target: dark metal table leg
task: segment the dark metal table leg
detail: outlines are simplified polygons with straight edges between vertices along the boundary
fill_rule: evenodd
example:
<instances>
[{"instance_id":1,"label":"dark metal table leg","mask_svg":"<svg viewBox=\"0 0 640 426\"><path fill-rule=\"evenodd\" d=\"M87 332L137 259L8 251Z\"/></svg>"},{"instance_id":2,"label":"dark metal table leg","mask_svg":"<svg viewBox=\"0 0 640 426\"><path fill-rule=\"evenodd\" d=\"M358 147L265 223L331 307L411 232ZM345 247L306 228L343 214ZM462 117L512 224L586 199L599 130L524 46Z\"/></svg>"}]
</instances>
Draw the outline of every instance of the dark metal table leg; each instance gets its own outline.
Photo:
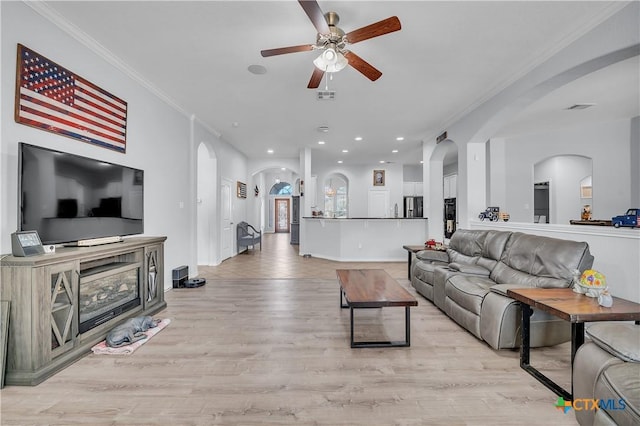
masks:
<instances>
[{"instance_id":1,"label":"dark metal table leg","mask_svg":"<svg viewBox=\"0 0 640 426\"><path fill-rule=\"evenodd\" d=\"M411 250L407 250L408 254L408 279L411 280L411 272L412 256L412 252Z\"/></svg>"},{"instance_id":2,"label":"dark metal table leg","mask_svg":"<svg viewBox=\"0 0 640 426\"><path fill-rule=\"evenodd\" d=\"M357 347L355 346L354 337L354 309L352 306L350 309L350 342L351 348Z\"/></svg>"},{"instance_id":3,"label":"dark metal table leg","mask_svg":"<svg viewBox=\"0 0 640 426\"><path fill-rule=\"evenodd\" d=\"M574 392L573 385L574 381L573 370L575 355L580 346L584 343L584 322L571 322L571 330L572 334L571 341L571 392L572 396Z\"/></svg>"},{"instance_id":4,"label":"dark metal table leg","mask_svg":"<svg viewBox=\"0 0 640 426\"><path fill-rule=\"evenodd\" d=\"M406 346L410 346L410 307L406 305L405 310L405 338Z\"/></svg>"},{"instance_id":5,"label":"dark metal table leg","mask_svg":"<svg viewBox=\"0 0 640 426\"><path fill-rule=\"evenodd\" d=\"M530 361L530 317L532 313L531 307L528 305L523 303L521 304L522 320L522 340L520 350L520 366L524 368L529 365Z\"/></svg>"},{"instance_id":6,"label":"dark metal table leg","mask_svg":"<svg viewBox=\"0 0 640 426\"><path fill-rule=\"evenodd\" d=\"M569 401L572 400L572 394L564 389L531 365L530 364L530 317L532 313L532 307L524 303L520 302L522 317L522 338L520 350L520 366L541 383L558 395ZM573 347L575 343L572 335L572 361L573 359Z\"/></svg>"}]
</instances>

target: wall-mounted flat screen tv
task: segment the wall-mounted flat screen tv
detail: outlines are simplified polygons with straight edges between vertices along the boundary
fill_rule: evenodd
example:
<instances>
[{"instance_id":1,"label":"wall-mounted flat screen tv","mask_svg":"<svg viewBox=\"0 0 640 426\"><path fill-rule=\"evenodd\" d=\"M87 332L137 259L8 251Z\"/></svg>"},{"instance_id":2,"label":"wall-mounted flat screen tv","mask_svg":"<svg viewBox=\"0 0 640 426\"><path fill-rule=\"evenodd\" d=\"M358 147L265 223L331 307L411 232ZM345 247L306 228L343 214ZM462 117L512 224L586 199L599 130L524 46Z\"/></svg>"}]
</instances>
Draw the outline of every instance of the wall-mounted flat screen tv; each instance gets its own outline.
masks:
<instances>
[{"instance_id":1,"label":"wall-mounted flat screen tv","mask_svg":"<svg viewBox=\"0 0 640 426\"><path fill-rule=\"evenodd\" d=\"M19 143L19 191L18 214L19 230L37 230L43 244L70 243L98 238L139 234L143 233L143 202L144 174L142 170L23 143Z\"/></svg>"}]
</instances>

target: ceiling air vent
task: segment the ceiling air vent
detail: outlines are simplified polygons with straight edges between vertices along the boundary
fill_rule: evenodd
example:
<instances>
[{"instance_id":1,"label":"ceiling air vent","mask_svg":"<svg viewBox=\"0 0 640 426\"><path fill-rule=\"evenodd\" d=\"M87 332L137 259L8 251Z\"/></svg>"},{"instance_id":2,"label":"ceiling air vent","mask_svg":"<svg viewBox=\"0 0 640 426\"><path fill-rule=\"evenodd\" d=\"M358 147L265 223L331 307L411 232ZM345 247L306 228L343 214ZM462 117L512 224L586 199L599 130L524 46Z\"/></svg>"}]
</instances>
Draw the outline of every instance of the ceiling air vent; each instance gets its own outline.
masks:
<instances>
[{"instance_id":1,"label":"ceiling air vent","mask_svg":"<svg viewBox=\"0 0 640 426\"><path fill-rule=\"evenodd\" d=\"M335 98L335 91L317 91L317 100L334 100Z\"/></svg>"},{"instance_id":2,"label":"ceiling air vent","mask_svg":"<svg viewBox=\"0 0 640 426\"><path fill-rule=\"evenodd\" d=\"M584 103L580 104L575 104L565 109L570 110L581 110L586 109L595 105L594 103Z\"/></svg>"}]
</instances>

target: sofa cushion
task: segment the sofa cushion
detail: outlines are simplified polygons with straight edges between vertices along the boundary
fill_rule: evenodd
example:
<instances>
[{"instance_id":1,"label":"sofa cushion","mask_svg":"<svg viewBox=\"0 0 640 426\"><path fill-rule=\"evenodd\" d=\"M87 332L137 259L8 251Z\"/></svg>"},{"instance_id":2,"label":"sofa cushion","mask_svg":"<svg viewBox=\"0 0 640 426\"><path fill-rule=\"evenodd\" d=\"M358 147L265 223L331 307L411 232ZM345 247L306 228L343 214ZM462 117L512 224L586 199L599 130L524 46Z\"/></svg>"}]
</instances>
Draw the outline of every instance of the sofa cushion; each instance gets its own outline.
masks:
<instances>
[{"instance_id":1,"label":"sofa cushion","mask_svg":"<svg viewBox=\"0 0 640 426\"><path fill-rule=\"evenodd\" d=\"M640 363L632 363L628 362L611 366L604 370L600 378L596 383L594 394L600 401L600 409L606 411L616 425L636 425L640 424Z\"/></svg>"},{"instance_id":2,"label":"sofa cushion","mask_svg":"<svg viewBox=\"0 0 640 426\"><path fill-rule=\"evenodd\" d=\"M628 323L601 322L593 324L586 329L586 335L597 345L604 350L621 359L628 362L640 362L640 326Z\"/></svg>"},{"instance_id":3,"label":"sofa cushion","mask_svg":"<svg viewBox=\"0 0 640 426\"><path fill-rule=\"evenodd\" d=\"M587 243L532 235L515 232L511 234L500 260L492 272L491 277L497 284L521 284L525 286L548 288L568 287L572 281L573 275L572 271L576 269L583 270L591 267L594 257L590 255Z\"/></svg>"},{"instance_id":4,"label":"sofa cushion","mask_svg":"<svg viewBox=\"0 0 640 426\"><path fill-rule=\"evenodd\" d=\"M476 264L465 264L454 262L448 265L449 269L463 273L488 277L490 273L489 270L483 267Z\"/></svg>"},{"instance_id":5,"label":"sofa cushion","mask_svg":"<svg viewBox=\"0 0 640 426\"><path fill-rule=\"evenodd\" d=\"M477 264L482 266L491 272L500 259L511 234L512 232L491 230L486 234L480 258L477 260Z\"/></svg>"},{"instance_id":6,"label":"sofa cushion","mask_svg":"<svg viewBox=\"0 0 640 426\"><path fill-rule=\"evenodd\" d=\"M475 264L482 252L482 249L487 232L483 230L474 230L458 229L452 236L447 251L449 258L449 262L465 263L470 264Z\"/></svg>"},{"instance_id":7,"label":"sofa cushion","mask_svg":"<svg viewBox=\"0 0 640 426\"><path fill-rule=\"evenodd\" d=\"M425 283L432 286L434 282L434 270L440 268L445 268L447 263L431 263L418 261L412 264L412 269L411 273L412 279L416 279Z\"/></svg>"},{"instance_id":8,"label":"sofa cushion","mask_svg":"<svg viewBox=\"0 0 640 426\"><path fill-rule=\"evenodd\" d=\"M439 262L448 263L449 257L447 253L443 251L433 250L424 250L416 252L416 258L420 260L431 261L435 261Z\"/></svg>"},{"instance_id":9,"label":"sofa cushion","mask_svg":"<svg viewBox=\"0 0 640 426\"><path fill-rule=\"evenodd\" d=\"M446 297L452 299L460 306L477 315L480 315L482 303L484 298L490 291L491 286L494 284L489 278L475 276L459 275L454 275L447 281L445 289Z\"/></svg>"}]
</instances>

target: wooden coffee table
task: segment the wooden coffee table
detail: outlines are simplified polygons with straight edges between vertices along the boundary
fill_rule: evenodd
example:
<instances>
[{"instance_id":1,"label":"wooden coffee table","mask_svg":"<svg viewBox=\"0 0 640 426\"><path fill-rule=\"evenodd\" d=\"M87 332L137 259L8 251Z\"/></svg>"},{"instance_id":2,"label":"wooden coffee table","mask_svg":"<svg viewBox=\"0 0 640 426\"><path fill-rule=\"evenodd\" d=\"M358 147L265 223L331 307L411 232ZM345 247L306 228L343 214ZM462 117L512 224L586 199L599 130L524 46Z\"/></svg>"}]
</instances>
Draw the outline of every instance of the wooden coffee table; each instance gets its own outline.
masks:
<instances>
[{"instance_id":1,"label":"wooden coffee table","mask_svg":"<svg viewBox=\"0 0 640 426\"><path fill-rule=\"evenodd\" d=\"M549 313L571 323L571 352L572 388L573 386L573 364L576 351L584 342L584 322L611 321L640 321L640 304L613 296L613 306L609 308L600 306L595 298L591 298L574 292L569 288L557 288L553 289L537 288L508 289L507 295L520 302L522 314L522 340L520 350L520 366L552 391L568 400L572 400L573 389L569 392L561 387L535 368L530 365L530 318L533 307Z\"/></svg>"},{"instance_id":2,"label":"wooden coffee table","mask_svg":"<svg viewBox=\"0 0 640 426\"><path fill-rule=\"evenodd\" d=\"M350 308L350 342L352 348L375 347L410 347L410 306L418 306L417 300L413 296L385 271L381 269L340 269L336 271L340 287L340 308ZM385 307L405 307L405 341L372 341L354 342L354 309L365 308L382 308Z\"/></svg>"}]
</instances>

